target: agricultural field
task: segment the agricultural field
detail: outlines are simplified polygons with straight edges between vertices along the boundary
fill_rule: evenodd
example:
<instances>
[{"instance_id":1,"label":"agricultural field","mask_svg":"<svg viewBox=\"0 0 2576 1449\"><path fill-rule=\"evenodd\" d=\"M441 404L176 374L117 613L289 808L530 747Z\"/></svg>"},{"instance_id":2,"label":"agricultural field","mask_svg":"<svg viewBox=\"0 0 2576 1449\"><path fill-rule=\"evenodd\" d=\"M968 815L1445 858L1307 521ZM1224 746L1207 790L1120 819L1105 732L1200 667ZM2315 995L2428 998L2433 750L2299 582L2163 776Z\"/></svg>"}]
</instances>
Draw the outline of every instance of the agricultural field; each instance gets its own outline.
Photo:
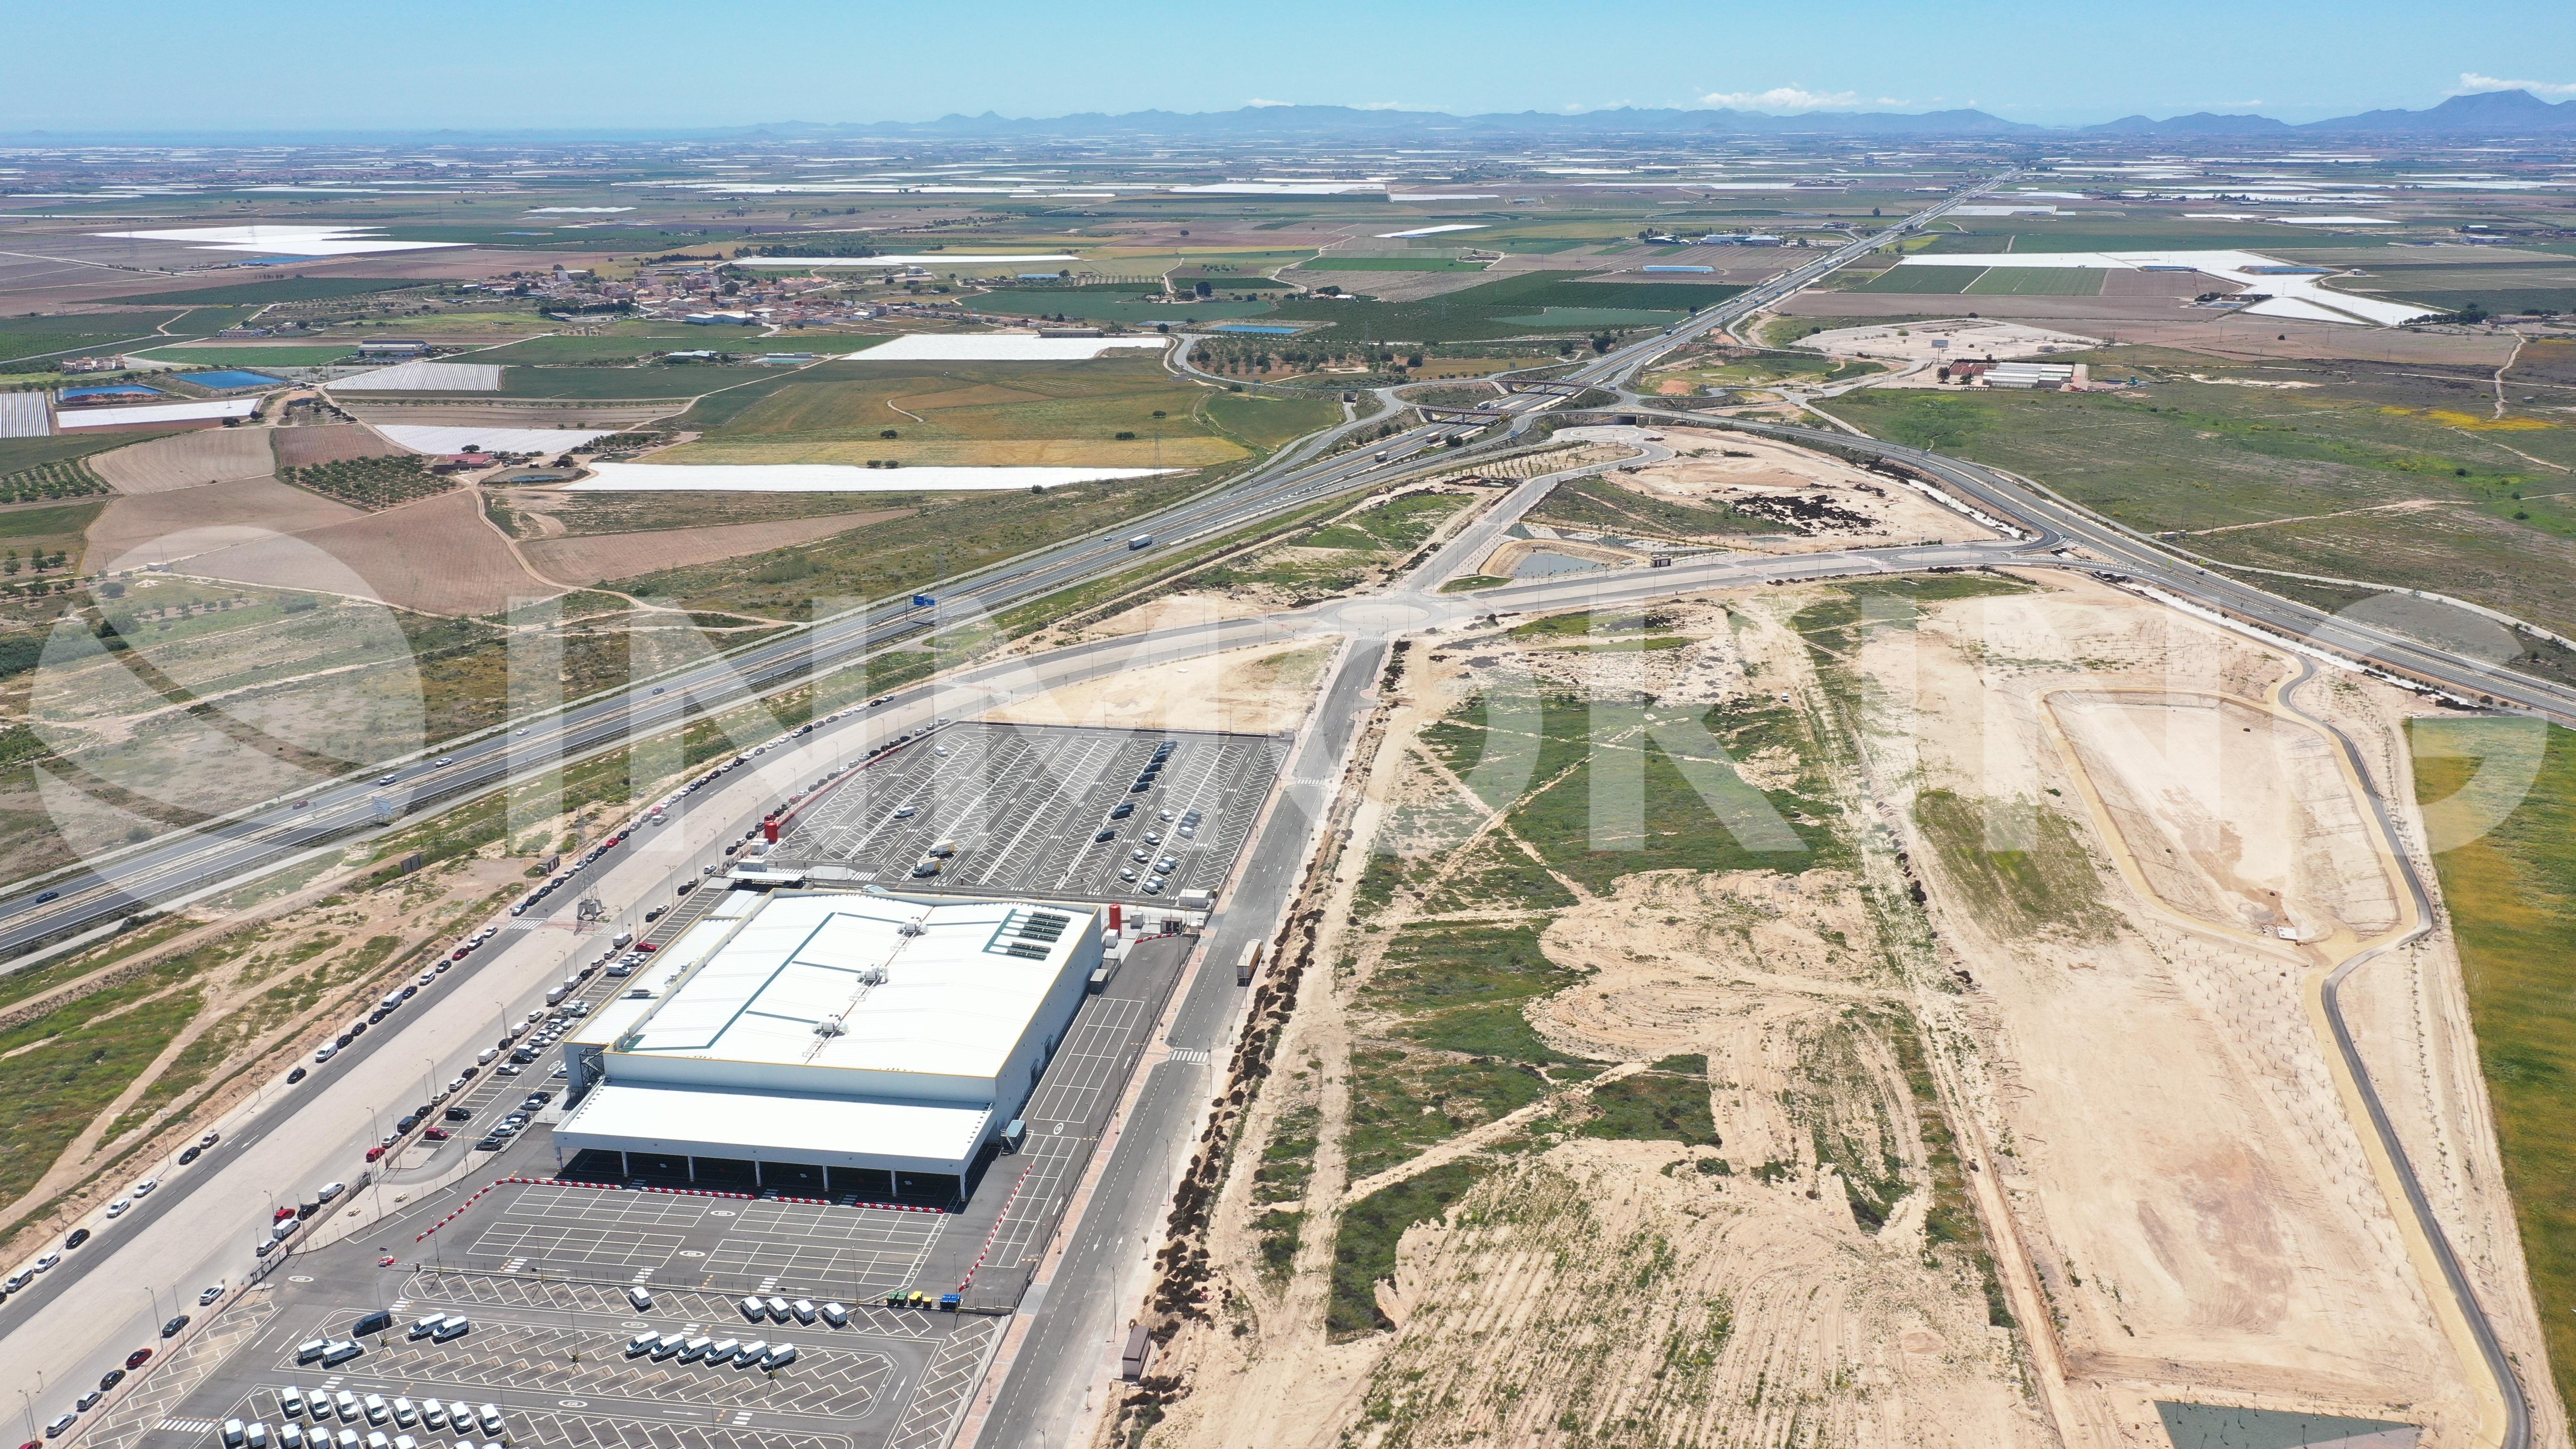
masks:
<instances>
[{"instance_id":1,"label":"agricultural field","mask_svg":"<svg viewBox=\"0 0 2576 1449\"><path fill-rule=\"evenodd\" d=\"M368 511L385 509L455 488L455 479L432 473L422 459L413 454L371 456L279 468L279 480Z\"/></svg>"},{"instance_id":2,"label":"agricultural field","mask_svg":"<svg viewBox=\"0 0 2576 1449\"><path fill-rule=\"evenodd\" d=\"M158 328L182 316L175 310L94 313L77 316L27 316L0 318L0 363L10 363L43 355L91 348L106 349L156 336Z\"/></svg>"},{"instance_id":3,"label":"agricultural field","mask_svg":"<svg viewBox=\"0 0 2576 1449\"><path fill-rule=\"evenodd\" d=\"M968 304L977 312L1014 317L1081 322L1110 322L1149 328L1159 324L1180 325L1207 321L1258 317L1273 310L1265 300L1230 300L1222 293L1222 279L1210 279L1221 287L1217 298L1146 301L1162 295L1158 289L1095 286L1063 289L1003 289L972 297Z\"/></svg>"},{"instance_id":4,"label":"agricultural field","mask_svg":"<svg viewBox=\"0 0 2576 1449\"><path fill-rule=\"evenodd\" d=\"M698 441L652 455L656 463L859 463L884 459L908 465L973 464L1202 467L1241 459L1249 453L1199 414L1210 391L1174 378L1156 360L1114 356L1078 363L834 362L706 398L672 425L704 432Z\"/></svg>"},{"instance_id":5,"label":"agricultural field","mask_svg":"<svg viewBox=\"0 0 2576 1449\"><path fill-rule=\"evenodd\" d=\"M1992 267L1988 269L1964 289L1966 295L2024 295L2086 297L2099 295L2110 272L2097 269ZM1932 269L1898 268L1897 271Z\"/></svg>"},{"instance_id":6,"label":"agricultural field","mask_svg":"<svg viewBox=\"0 0 2576 1449\"><path fill-rule=\"evenodd\" d=\"M2549 1368L2562 1401L2576 1401L2576 1101L2565 1088L2576 1071L2576 978L2576 734L2552 727L2537 739L2516 721L2416 720L2410 734L2416 800L2431 822L2453 821L2460 842L2433 857L2456 939L2486 1090L2493 1102L2504 1172L2547 1339ZM2480 760L2526 758L2539 768L2521 799L2503 798L2477 778ZM2469 821L2496 820L2481 832Z\"/></svg>"}]
</instances>

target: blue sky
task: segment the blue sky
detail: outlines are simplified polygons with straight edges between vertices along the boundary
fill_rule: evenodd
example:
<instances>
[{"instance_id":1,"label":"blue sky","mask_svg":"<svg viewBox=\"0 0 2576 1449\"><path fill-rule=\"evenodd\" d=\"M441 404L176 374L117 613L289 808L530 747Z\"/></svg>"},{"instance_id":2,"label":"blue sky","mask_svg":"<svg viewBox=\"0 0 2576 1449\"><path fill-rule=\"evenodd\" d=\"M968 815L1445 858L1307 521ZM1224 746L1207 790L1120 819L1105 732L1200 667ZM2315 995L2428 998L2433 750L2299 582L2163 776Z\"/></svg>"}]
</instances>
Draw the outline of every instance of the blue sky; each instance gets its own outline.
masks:
<instances>
[{"instance_id":1,"label":"blue sky","mask_svg":"<svg viewBox=\"0 0 2576 1449\"><path fill-rule=\"evenodd\" d=\"M925 119L949 113L1228 109L1259 101L1389 106L1468 112L1730 104L1763 110L1981 108L2008 118L2055 125L2209 109L2256 110L2296 122L2381 106L2425 107L2456 91L2531 80L2576 97L2576 4L2494 0L2468 7L2386 3L2162 3L2119 6L2014 3L1769 3L1308 0L1281 6L997 0L902 6L853 0L763 0L757 6L632 0L392 0L285 7L137 0L111 5L3 0L13 52L0 93L0 131L609 128Z\"/></svg>"}]
</instances>

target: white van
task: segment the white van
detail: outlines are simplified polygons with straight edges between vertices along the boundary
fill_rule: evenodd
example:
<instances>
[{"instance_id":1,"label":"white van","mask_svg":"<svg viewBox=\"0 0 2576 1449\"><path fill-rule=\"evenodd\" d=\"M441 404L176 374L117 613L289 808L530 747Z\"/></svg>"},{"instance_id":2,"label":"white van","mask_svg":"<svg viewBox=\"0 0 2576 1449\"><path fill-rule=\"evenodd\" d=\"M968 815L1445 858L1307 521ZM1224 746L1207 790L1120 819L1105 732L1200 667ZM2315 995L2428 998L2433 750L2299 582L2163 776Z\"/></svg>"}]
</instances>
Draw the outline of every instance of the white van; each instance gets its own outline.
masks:
<instances>
[{"instance_id":1,"label":"white van","mask_svg":"<svg viewBox=\"0 0 2576 1449\"><path fill-rule=\"evenodd\" d=\"M768 1350L770 1346L766 1340L752 1340L741 1345L734 1357L735 1366L747 1367L759 1360Z\"/></svg>"},{"instance_id":2,"label":"white van","mask_svg":"<svg viewBox=\"0 0 2576 1449\"><path fill-rule=\"evenodd\" d=\"M280 1449L304 1449L306 1441L302 1426L293 1422L281 1423L277 1431L276 1442Z\"/></svg>"},{"instance_id":3,"label":"white van","mask_svg":"<svg viewBox=\"0 0 2576 1449\"><path fill-rule=\"evenodd\" d=\"M837 1329L847 1327L849 1320L849 1308L836 1301L822 1304L817 1311L822 1319L833 1328Z\"/></svg>"},{"instance_id":4,"label":"white van","mask_svg":"<svg viewBox=\"0 0 2576 1449\"><path fill-rule=\"evenodd\" d=\"M503 1431L503 1421L501 1412L496 1405L488 1402L479 1407L479 1424L485 1435L500 1436Z\"/></svg>"},{"instance_id":5,"label":"white van","mask_svg":"<svg viewBox=\"0 0 2576 1449\"><path fill-rule=\"evenodd\" d=\"M386 1421L390 1414L390 1409L386 1402L380 1395L371 1393L364 1396L361 1401L363 1411L366 1421L372 1425L380 1425Z\"/></svg>"},{"instance_id":6,"label":"white van","mask_svg":"<svg viewBox=\"0 0 2576 1449\"><path fill-rule=\"evenodd\" d=\"M765 1371L773 1371L794 1362L797 1356L797 1348L791 1343L781 1343L772 1347L757 1366Z\"/></svg>"},{"instance_id":7,"label":"white van","mask_svg":"<svg viewBox=\"0 0 2576 1449\"><path fill-rule=\"evenodd\" d=\"M682 1363L692 1363L701 1359L712 1345L713 1338L702 1336L688 1340L679 1351L675 1361Z\"/></svg>"},{"instance_id":8,"label":"white van","mask_svg":"<svg viewBox=\"0 0 2576 1449\"><path fill-rule=\"evenodd\" d=\"M651 1353L652 1358L657 1361L668 1359L681 1351L686 1342L685 1336L677 1333L661 1335Z\"/></svg>"},{"instance_id":9,"label":"white van","mask_svg":"<svg viewBox=\"0 0 2576 1449\"><path fill-rule=\"evenodd\" d=\"M442 1402L434 1398L427 1398L420 1405L421 1420L423 1427L430 1429L443 1429L447 1426L446 1407Z\"/></svg>"},{"instance_id":10,"label":"white van","mask_svg":"<svg viewBox=\"0 0 2576 1449\"><path fill-rule=\"evenodd\" d=\"M788 1301L780 1297L773 1296L766 1300L766 1315L775 1322L784 1323L790 1321L791 1309Z\"/></svg>"},{"instance_id":11,"label":"white van","mask_svg":"<svg viewBox=\"0 0 2576 1449\"><path fill-rule=\"evenodd\" d=\"M252 1421L245 1428L245 1449L270 1449L271 1435L267 1425L261 1421Z\"/></svg>"},{"instance_id":12,"label":"white van","mask_svg":"<svg viewBox=\"0 0 2576 1449\"><path fill-rule=\"evenodd\" d=\"M311 1339L298 1344L295 1351L296 1362L300 1365L316 1362L324 1356L332 1344L326 1339Z\"/></svg>"},{"instance_id":13,"label":"white van","mask_svg":"<svg viewBox=\"0 0 2576 1449\"><path fill-rule=\"evenodd\" d=\"M765 1302L759 1296L747 1296L741 1300L739 1307L742 1314L749 1322L760 1322L765 1318L767 1310Z\"/></svg>"},{"instance_id":14,"label":"white van","mask_svg":"<svg viewBox=\"0 0 2576 1449\"><path fill-rule=\"evenodd\" d=\"M810 1300L800 1299L791 1302L788 1306L791 1315L797 1323L810 1324L816 1320L817 1308Z\"/></svg>"},{"instance_id":15,"label":"white van","mask_svg":"<svg viewBox=\"0 0 2576 1449\"><path fill-rule=\"evenodd\" d=\"M307 1411L307 1403L300 1388L290 1385L280 1393L280 1410L283 1415L292 1418L301 1418Z\"/></svg>"},{"instance_id":16,"label":"white van","mask_svg":"<svg viewBox=\"0 0 2576 1449\"><path fill-rule=\"evenodd\" d=\"M418 1319L411 1325L407 1333L407 1339L415 1341L429 1337L443 1320L444 1314L431 1314Z\"/></svg>"},{"instance_id":17,"label":"white van","mask_svg":"<svg viewBox=\"0 0 2576 1449\"><path fill-rule=\"evenodd\" d=\"M471 1330L472 1324L468 1318L460 1314L450 1314L445 1316L432 1334L432 1342L445 1343L462 1336Z\"/></svg>"},{"instance_id":18,"label":"white van","mask_svg":"<svg viewBox=\"0 0 2576 1449\"><path fill-rule=\"evenodd\" d=\"M245 1423L236 1417L223 1422L220 1433L222 1443L229 1449L237 1449L245 1442Z\"/></svg>"},{"instance_id":19,"label":"white van","mask_svg":"<svg viewBox=\"0 0 2576 1449\"><path fill-rule=\"evenodd\" d=\"M416 1406L406 1397L398 1397L391 1401L390 1407L395 1424L402 1428L409 1428L417 1424L418 1414Z\"/></svg>"},{"instance_id":20,"label":"white van","mask_svg":"<svg viewBox=\"0 0 2576 1449\"><path fill-rule=\"evenodd\" d=\"M338 1392L333 1400L338 1418L344 1423L355 1423L361 1415L361 1408L353 1393L344 1390Z\"/></svg>"}]
</instances>

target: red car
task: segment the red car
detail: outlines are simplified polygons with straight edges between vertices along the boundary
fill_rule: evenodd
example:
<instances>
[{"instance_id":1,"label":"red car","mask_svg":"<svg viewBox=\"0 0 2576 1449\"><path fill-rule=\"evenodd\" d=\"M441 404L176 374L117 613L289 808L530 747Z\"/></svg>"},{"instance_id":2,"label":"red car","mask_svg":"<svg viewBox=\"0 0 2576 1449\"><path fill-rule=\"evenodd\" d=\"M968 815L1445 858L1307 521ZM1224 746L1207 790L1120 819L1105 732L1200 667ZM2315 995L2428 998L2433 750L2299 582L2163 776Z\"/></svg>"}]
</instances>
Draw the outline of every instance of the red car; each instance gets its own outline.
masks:
<instances>
[{"instance_id":1,"label":"red car","mask_svg":"<svg viewBox=\"0 0 2576 1449\"><path fill-rule=\"evenodd\" d=\"M282 1221L296 1216L296 1209L292 1206L281 1206L275 1210L272 1221Z\"/></svg>"},{"instance_id":2,"label":"red car","mask_svg":"<svg viewBox=\"0 0 2576 1449\"><path fill-rule=\"evenodd\" d=\"M634 949L643 952L648 953L655 952L658 948L656 944L649 942L637 942Z\"/></svg>"},{"instance_id":3,"label":"red car","mask_svg":"<svg viewBox=\"0 0 2576 1449\"><path fill-rule=\"evenodd\" d=\"M424 1140L434 1142L448 1140L451 1134L446 1128L433 1127L425 1130L422 1134Z\"/></svg>"},{"instance_id":4,"label":"red car","mask_svg":"<svg viewBox=\"0 0 2576 1449\"><path fill-rule=\"evenodd\" d=\"M372 1163L379 1161L384 1155L387 1150L383 1145L369 1148L365 1155L365 1162Z\"/></svg>"},{"instance_id":5,"label":"red car","mask_svg":"<svg viewBox=\"0 0 2576 1449\"><path fill-rule=\"evenodd\" d=\"M153 1356L154 1350L148 1346L137 1350L130 1354L125 1363L125 1368L130 1371L139 1368Z\"/></svg>"}]
</instances>

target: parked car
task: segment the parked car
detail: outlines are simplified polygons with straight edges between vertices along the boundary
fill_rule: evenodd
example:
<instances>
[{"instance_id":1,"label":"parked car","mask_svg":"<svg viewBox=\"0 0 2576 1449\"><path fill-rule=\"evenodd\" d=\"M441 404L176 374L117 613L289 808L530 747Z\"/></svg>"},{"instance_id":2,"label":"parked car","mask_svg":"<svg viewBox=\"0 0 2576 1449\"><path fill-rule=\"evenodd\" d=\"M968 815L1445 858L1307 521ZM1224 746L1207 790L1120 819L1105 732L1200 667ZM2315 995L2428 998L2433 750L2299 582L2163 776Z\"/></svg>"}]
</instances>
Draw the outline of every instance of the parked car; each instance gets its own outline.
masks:
<instances>
[{"instance_id":1,"label":"parked car","mask_svg":"<svg viewBox=\"0 0 2576 1449\"><path fill-rule=\"evenodd\" d=\"M182 1314L173 1317L162 1325L161 1336L165 1339L174 1337L186 1327L191 1320L189 1315ZM201 1296L201 1305L212 1300Z\"/></svg>"},{"instance_id":2,"label":"parked car","mask_svg":"<svg viewBox=\"0 0 2576 1449\"><path fill-rule=\"evenodd\" d=\"M135 1350L125 1361L124 1367L129 1371L139 1368L153 1357L155 1350L149 1346Z\"/></svg>"}]
</instances>

